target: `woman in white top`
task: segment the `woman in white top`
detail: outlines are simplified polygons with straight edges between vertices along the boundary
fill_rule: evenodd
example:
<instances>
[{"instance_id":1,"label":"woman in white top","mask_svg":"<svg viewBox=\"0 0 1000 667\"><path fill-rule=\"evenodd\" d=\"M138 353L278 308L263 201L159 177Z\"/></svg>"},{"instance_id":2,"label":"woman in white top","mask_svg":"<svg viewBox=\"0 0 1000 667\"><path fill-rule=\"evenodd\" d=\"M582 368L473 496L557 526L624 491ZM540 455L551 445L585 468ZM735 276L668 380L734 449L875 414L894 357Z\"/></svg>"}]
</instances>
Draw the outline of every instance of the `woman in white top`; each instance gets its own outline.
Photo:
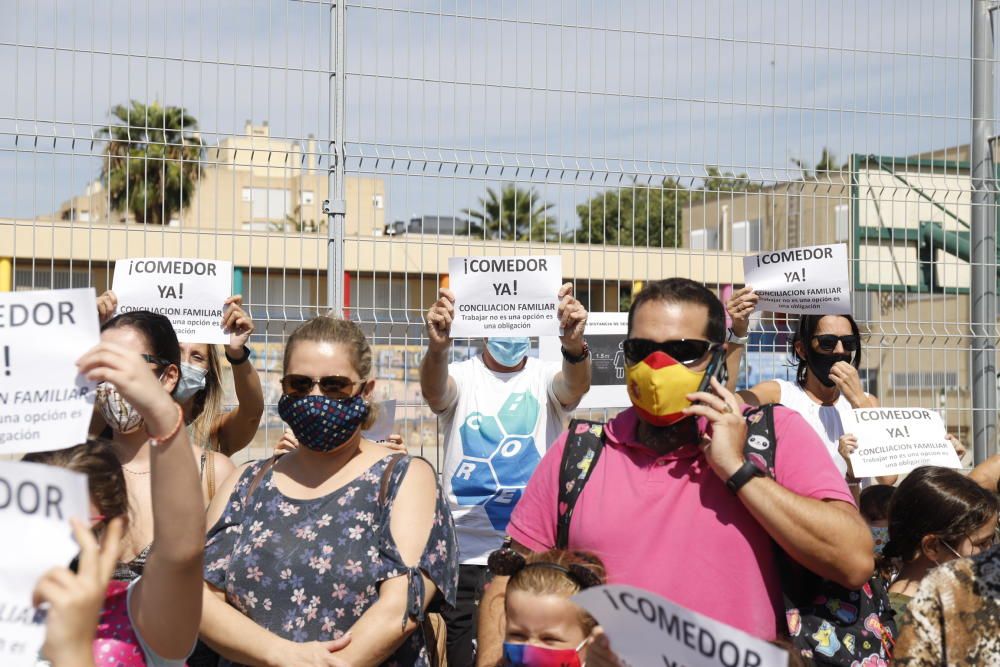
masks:
<instances>
[{"instance_id":1,"label":"woman in white top","mask_svg":"<svg viewBox=\"0 0 1000 667\"><path fill-rule=\"evenodd\" d=\"M878 407L877 399L864 391L858 372L862 354L861 335L857 324L850 315L802 315L791 343L790 352L797 364L796 383L778 379L761 382L747 391L739 392L745 402L751 405L779 403L798 412L813 428L826 445L833 461L848 480L854 482L848 456L856 442L851 434L846 433L843 425L855 408ZM744 289L736 293L728 305L736 329L738 317L749 319L755 300L750 290ZM896 476L875 478L880 484L894 484Z\"/></svg>"}]
</instances>

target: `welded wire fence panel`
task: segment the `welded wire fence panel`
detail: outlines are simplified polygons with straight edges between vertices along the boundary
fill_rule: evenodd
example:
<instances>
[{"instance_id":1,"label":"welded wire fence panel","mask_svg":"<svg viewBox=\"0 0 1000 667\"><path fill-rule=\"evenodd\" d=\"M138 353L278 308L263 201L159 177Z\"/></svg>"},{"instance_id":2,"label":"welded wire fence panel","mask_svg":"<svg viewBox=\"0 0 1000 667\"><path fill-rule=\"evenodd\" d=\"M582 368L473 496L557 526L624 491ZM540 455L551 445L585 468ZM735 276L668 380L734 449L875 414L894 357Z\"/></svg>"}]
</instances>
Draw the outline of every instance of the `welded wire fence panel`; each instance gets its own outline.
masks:
<instances>
[{"instance_id":1,"label":"welded wire fence panel","mask_svg":"<svg viewBox=\"0 0 1000 667\"><path fill-rule=\"evenodd\" d=\"M624 310L644 281L677 275L704 281L724 299L743 283L742 256L764 250L837 242L849 244L854 312L866 336L861 378L883 404L940 409L950 429L968 442L973 407L969 364L971 3L928 0L581 2L360 0L346 3L346 71L332 77L333 4L277 0L161 3L101 0L79 3L8 1L0 37L0 158L6 178L0 188L0 274L13 289L84 284L106 290L115 258L173 253L231 260L258 327L255 348L269 407L257 445L274 444L281 344L293 326L327 305L327 226L321 203L327 198L332 153L331 92L343 85L346 213L343 266L332 268L349 317L363 324L375 346L378 397L400 400L397 426L413 449L438 458L439 428L419 394L418 368L426 342L421 321L447 279L448 257L499 254L558 254L578 296L592 312ZM793 375L786 349L796 318L763 312L755 320L739 386ZM167 139L168 160L136 162L116 181L103 127L123 146L149 152L175 107L197 121ZM134 207L135 189L170 167L185 175L166 200L187 206ZM456 359L476 353L480 341L456 341Z\"/></svg>"}]
</instances>

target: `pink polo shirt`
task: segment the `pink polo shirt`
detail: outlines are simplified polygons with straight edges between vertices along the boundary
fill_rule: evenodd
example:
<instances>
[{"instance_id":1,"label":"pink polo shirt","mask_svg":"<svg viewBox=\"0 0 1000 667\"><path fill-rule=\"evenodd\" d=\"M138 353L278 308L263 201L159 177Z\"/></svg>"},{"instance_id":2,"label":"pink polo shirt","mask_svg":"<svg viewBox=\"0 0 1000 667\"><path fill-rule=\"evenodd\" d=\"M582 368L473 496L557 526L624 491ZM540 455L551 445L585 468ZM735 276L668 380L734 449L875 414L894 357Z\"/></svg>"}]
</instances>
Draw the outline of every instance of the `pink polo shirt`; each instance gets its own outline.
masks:
<instances>
[{"instance_id":1,"label":"pink polo shirt","mask_svg":"<svg viewBox=\"0 0 1000 667\"><path fill-rule=\"evenodd\" d=\"M710 467L702 452L693 443L661 457L635 440L638 417L631 407L610 421L605 429L606 445L578 501L570 528L570 547L595 553L605 563L610 583L631 585L651 591L679 604L767 640L775 639L779 614L783 616L782 595L770 537ZM775 481L796 494L816 499L854 502L845 482L815 432L799 414L779 406L774 411L777 444ZM534 473L510 520L507 533L517 542L536 552L554 547L556 537L559 466L566 439L565 432L551 446Z\"/></svg>"}]
</instances>

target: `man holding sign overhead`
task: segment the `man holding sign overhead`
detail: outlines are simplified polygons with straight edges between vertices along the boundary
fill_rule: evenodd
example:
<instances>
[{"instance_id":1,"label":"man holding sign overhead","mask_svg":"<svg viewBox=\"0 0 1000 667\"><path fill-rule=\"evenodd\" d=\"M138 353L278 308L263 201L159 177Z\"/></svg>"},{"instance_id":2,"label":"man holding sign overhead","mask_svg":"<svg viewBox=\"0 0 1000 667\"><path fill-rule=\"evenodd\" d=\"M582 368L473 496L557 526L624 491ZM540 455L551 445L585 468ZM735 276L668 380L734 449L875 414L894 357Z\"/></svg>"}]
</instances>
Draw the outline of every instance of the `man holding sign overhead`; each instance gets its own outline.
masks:
<instances>
[{"instance_id":1,"label":"man holding sign overhead","mask_svg":"<svg viewBox=\"0 0 1000 667\"><path fill-rule=\"evenodd\" d=\"M461 561L457 608L445 614L448 630L448 663L459 665L475 665L476 606L485 580L487 555L500 546L510 516L539 460L565 425L566 418L589 388L591 379L590 354L583 336L588 312L572 295L572 284L559 285L559 267L551 258L526 258L518 264L516 258L469 258L479 268L511 268L512 274L471 277L473 293L481 281L502 284L497 291L486 285L487 298L473 297L461 269L451 275L453 290L442 289L438 300L427 313L428 349L421 365L421 391L430 408L441 417L445 447L442 481L456 524ZM517 303L552 304L552 334L561 326L562 364L546 364L528 356L531 340L523 334L531 330L507 326L521 318L501 316L476 322L508 324L489 329L483 353L469 360L448 365L448 353L460 313L548 313L548 309L520 310Z\"/></svg>"}]
</instances>

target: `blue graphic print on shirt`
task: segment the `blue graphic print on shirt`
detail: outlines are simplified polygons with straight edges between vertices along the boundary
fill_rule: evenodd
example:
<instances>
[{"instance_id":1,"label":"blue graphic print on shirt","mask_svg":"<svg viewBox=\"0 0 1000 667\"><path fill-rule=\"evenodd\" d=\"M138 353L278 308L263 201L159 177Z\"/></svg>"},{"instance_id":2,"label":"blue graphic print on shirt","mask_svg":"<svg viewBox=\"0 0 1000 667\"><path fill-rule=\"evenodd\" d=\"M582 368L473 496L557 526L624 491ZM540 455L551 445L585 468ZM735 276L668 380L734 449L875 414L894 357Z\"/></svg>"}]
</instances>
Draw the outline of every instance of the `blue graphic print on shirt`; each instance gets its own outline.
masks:
<instances>
[{"instance_id":1,"label":"blue graphic print on shirt","mask_svg":"<svg viewBox=\"0 0 1000 667\"><path fill-rule=\"evenodd\" d=\"M459 429L464 456L451 480L453 492L459 504L466 506L482 505L494 529L500 531L505 530L511 514L540 458L533 434L541 411L541 405L530 392L510 394L495 417L475 412L468 416Z\"/></svg>"}]
</instances>

